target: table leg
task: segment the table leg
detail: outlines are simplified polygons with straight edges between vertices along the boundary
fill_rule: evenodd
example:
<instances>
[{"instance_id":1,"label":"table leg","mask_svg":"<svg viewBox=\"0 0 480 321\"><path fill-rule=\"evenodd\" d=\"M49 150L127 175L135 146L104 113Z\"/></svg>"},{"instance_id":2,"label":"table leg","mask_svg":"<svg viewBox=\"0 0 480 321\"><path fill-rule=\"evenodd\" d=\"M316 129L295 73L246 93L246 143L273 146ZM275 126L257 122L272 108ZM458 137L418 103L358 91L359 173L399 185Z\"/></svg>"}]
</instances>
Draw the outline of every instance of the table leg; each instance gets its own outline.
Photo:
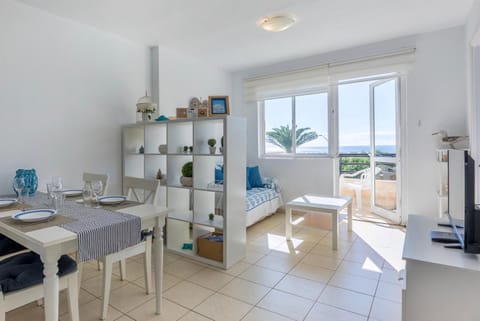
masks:
<instances>
[{"instance_id":1,"label":"table leg","mask_svg":"<svg viewBox=\"0 0 480 321\"><path fill-rule=\"evenodd\" d=\"M288 206L286 206L285 211L285 228L286 238L287 240L291 240L292 236L292 208Z\"/></svg>"},{"instance_id":2,"label":"table leg","mask_svg":"<svg viewBox=\"0 0 480 321\"><path fill-rule=\"evenodd\" d=\"M47 254L43 256L42 255L41 259L44 265L44 271L43 269L44 277L43 283L44 285L44 297L45 321L58 321L59 309L59 279L57 275L58 269L58 263L59 255Z\"/></svg>"},{"instance_id":3,"label":"table leg","mask_svg":"<svg viewBox=\"0 0 480 321\"><path fill-rule=\"evenodd\" d=\"M332 213L332 248L333 250L337 250L338 248L338 236L339 232L338 227L339 229L338 218L338 211L334 211L336 212Z\"/></svg>"},{"instance_id":4,"label":"table leg","mask_svg":"<svg viewBox=\"0 0 480 321\"><path fill-rule=\"evenodd\" d=\"M353 214L352 203L351 201L347 208L347 212L348 216L347 218L348 224L348 231L352 231L352 216Z\"/></svg>"},{"instance_id":5,"label":"table leg","mask_svg":"<svg viewBox=\"0 0 480 321\"><path fill-rule=\"evenodd\" d=\"M156 228L155 227L154 248L155 277L156 313L157 315L161 314L162 310L162 299L163 267L163 232L162 225L158 224Z\"/></svg>"}]
</instances>

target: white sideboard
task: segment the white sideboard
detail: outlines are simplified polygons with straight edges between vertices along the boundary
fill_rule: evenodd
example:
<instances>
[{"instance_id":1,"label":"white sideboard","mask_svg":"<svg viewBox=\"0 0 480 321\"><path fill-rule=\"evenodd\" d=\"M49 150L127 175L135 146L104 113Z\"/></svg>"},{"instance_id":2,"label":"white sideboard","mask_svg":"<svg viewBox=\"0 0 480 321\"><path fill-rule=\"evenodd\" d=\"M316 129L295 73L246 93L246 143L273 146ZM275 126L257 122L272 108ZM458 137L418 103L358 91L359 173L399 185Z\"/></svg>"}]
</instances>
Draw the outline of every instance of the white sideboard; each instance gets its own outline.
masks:
<instances>
[{"instance_id":1,"label":"white sideboard","mask_svg":"<svg viewBox=\"0 0 480 321\"><path fill-rule=\"evenodd\" d=\"M437 218L427 216L409 215L403 253L403 257L406 261L405 286L403 296L403 321L480 321L480 259L479 255L467 254L458 249L446 249L443 244L431 242L430 235L430 230L442 230L437 224ZM450 228L442 228L449 232Z\"/></svg>"}]
</instances>

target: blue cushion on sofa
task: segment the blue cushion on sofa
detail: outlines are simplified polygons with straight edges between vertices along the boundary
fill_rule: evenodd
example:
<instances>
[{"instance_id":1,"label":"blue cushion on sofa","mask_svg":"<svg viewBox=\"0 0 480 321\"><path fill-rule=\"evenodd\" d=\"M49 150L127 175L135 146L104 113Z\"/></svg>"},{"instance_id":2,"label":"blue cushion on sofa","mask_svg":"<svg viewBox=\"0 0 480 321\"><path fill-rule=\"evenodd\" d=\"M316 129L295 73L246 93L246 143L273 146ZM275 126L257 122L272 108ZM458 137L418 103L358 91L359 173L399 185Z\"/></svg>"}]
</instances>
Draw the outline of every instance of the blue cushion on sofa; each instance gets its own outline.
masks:
<instances>
[{"instance_id":1,"label":"blue cushion on sofa","mask_svg":"<svg viewBox=\"0 0 480 321\"><path fill-rule=\"evenodd\" d=\"M3 293L11 292L23 289L43 283L43 264L38 254L31 252L16 255L8 258L0 262L0 286ZM56 274L60 277L76 271L77 267L76 263L73 259L66 255L64 255L59 259L58 264L59 272Z\"/></svg>"},{"instance_id":2,"label":"blue cushion on sofa","mask_svg":"<svg viewBox=\"0 0 480 321\"><path fill-rule=\"evenodd\" d=\"M264 185L259 171L259 167L257 166L253 166L255 167L249 167L248 178L249 176L249 183L252 188L259 187L264 187Z\"/></svg>"},{"instance_id":3,"label":"blue cushion on sofa","mask_svg":"<svg viewBox=\"0 0 480 321\"><path fill-rule=\"evenodd\" d=\"M247 190L251 190L252 188L252 187L249 181L249 176L250 168L248 167L246 167L246 188Z\"/></svg>"}]
</instances>

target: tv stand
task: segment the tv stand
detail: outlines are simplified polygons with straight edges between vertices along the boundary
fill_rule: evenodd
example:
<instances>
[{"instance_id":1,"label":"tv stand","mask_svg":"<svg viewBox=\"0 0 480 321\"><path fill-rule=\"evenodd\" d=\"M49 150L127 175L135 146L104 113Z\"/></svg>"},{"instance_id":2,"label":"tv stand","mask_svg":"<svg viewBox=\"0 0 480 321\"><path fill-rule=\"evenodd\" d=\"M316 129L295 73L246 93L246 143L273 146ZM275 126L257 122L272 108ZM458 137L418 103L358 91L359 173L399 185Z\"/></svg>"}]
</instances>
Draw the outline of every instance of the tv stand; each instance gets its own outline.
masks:
<instances>
[{"instance_id":1,"label":"tv stand","mask_svg":"<svg viewBox=\"0 0 480 321\"><path fill-rule=\"evenodd\" d=\"M467 321L480 320L479 298L480 294L480 255L468 254L462 251L445 248L445 244L432 242L429 235L432 230L439 230L438 219L429 216L409 215L403 253L403 257L406 261L402 307L402 321L421 321L444 320ZM451 232L451 228L445 228L445 232Z\"/></svg>"}]
</instances>

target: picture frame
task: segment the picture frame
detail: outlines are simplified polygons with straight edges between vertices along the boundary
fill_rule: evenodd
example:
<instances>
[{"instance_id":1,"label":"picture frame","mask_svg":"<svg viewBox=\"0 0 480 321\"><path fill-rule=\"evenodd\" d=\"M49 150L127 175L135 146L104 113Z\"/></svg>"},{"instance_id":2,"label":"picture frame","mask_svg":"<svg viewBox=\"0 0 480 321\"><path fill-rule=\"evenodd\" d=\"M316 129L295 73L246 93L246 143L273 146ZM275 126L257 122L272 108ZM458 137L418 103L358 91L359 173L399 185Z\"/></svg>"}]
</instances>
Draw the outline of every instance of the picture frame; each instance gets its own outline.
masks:
<instances>
[{"instance_id":1,"label":"picture frame","mask_svg":"<svg viewBox=\"0 0 480 321\"><path fill-rule=\"evenodd\" d=\"M208 99L208 108L210 116L225 115L229 115L229 97L227 96L209 96Z\"/></svg>"},{"instance_id":2,"label":"picture frame","mask_svg":"<svg viewBox=\"0 0 480 321\"><path fill-rule=\"evenodd\" d=\"M176 108L176 118L187 118L187 108L179 107L180 108Z\"/></svg>"},{"instance_id":3,"label":"picture frame","mask_svg":"<svg viewBox=\"0 0 480 321\"><path fill-rule=\"evenodd\" d=\"M205 108L202 107L198 108L198 115L196 115L200 118L208 117L208 108Z\"/></svg>"}]
</instances>

